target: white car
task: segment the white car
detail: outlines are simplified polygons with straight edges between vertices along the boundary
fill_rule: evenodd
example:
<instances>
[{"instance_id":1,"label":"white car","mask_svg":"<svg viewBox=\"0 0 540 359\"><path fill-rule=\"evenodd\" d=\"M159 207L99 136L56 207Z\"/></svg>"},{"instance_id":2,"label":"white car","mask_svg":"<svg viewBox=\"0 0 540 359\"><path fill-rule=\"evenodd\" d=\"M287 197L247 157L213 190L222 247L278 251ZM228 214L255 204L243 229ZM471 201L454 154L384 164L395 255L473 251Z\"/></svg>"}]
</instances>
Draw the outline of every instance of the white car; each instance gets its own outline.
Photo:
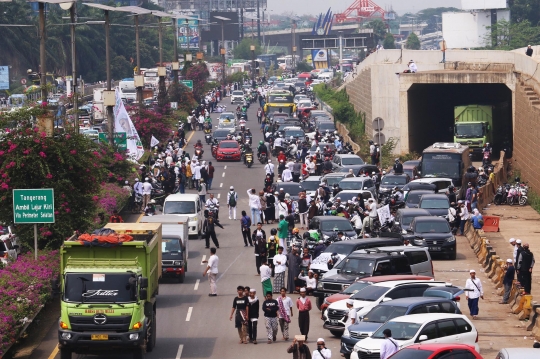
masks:
<instances>
[{"instance_id":1,"label":"white car","mask_svg":"<svg viewBox=\"0 0 540 359\"><path fill-rule=\"evenodd\" d=\"M306 192L306 194L310 196L314 200L316 196L316 191L317 191L321 182L321 176L309 176L300 183Z\"/></svg>"},{"instance_id":2,"label":"white car","mask_svg":"<svg viewBox=\"0 0 540 359\"><path fill-rule=\"evenodd\" d=\"M357 342L349 359L375 358L379 357L381 345L385 339L383 334L383 330L390 329L392 333L392 337L398 345L400 349L414 344L421 343L465 344L474 347L479 354L480 350L478 343L478 332L471 322L465 315L444 313L429 313L427 314L416 314L398 317L389 321L382 326L370 337L364 339Z\"/></svg>"},{"instance_id":3,"label":"white car","mask_svg":"<svg viewBox=\"0 0 540 359\"><path fill-rule=\"evenodd\" d=\"M231 96L231 104L238 103L243 103L244 99L244 92L241 90L235 90L237 91L232 91Z\"/></svg>"}]
</instances>

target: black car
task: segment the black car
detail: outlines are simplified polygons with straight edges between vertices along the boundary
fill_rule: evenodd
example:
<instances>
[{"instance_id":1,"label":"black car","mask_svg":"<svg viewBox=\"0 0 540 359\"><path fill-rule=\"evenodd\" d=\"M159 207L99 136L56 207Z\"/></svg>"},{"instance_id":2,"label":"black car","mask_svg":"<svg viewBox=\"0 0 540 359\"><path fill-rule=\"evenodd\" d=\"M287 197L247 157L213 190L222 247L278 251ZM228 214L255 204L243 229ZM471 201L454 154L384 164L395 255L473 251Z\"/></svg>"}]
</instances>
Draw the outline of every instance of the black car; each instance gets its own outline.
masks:
<instances>
[{"instance_id":1,"label":"black car","mask_svg":"<svg viewBox=\"0 0 540 359\"><path fill-rule=\"evenodd\" d=\"M408 235L407 232L414 218L421 216L430 216L430 214L427 210L416 208L403 208L398 210L396 214L393 228L393 232L402 234L404 239L407 238L412 242L412 236Z\"/></svg>"},{"instance_id":2,"label":"black car","mask_svg":"<svg viewBox=\"0 0 540 359\"><path fill-rule=\"evenodd\" d=\"M412 181L403 186L402 189L405 195L407 195L408 191L415 190L429 190L434 192L432 193L437 193L437 186L434 184L419 182Z\"/></svg>"},{"instance_id":3,"label":"black car","mask_svg":"<svg viewBox=\"0 0 540 359\"><path fill-rule=\"evenodd\" d=\"M316 129L322 134L323 134L327 131L329 131L331 133L332 133L337 130L336 129L334 122L330 121L317 121L315 125Z\"/></svg>"},{"instance_id":4,"label":"black car","mask_svg":"<svg viewBox=\"0 0 540 359\"><path fill-rule=\"evenodd\" d=\"M436 192L433 190L412 190L407 193L405 200L405 204L406 208L418 208L419 203L422 196L422 195L429 194L433 194Z\"/></svg>"},{"instance_id":5,"label":"black car","mask_svg":"<svg viewBox=\"0 0 540 359\"><path fill-rule=\"evenodd\" d=\"M440 217L430 216L421 216L414 218L407 232L414 237L410 243L416 246L427 247L431 255L432 254L440 254L447 255L450 259L455 260L457 251L456 240L446 219Z\"/></svg>"},{"instance_id":6,"label":"black car","mask_svg":"<svg viewBox=\"0 0 540 359\"><path fill-rule=\"evenodd\" d=\"M350 168L351 169L352 169L355 176L359 176L360 172L367 173L370 177L374 171L376 174L380 173L380 172L379 168L375 165L365 164L361 165L350 165L342 167L336 169L336 172L343 172L348 173Z\"/></svg>"},{"instance_id":7,"label":"black car","mask_svg":"<svg viewBox=\"0 0 540 359\"><path fill-rule=\"evenodd\" d=\"M448 216L448 210L450 206L448 198L445 194L437 193L439 194L424 194L420 199L419 203L418 208L426 209L430 214L434 216L438 216L442 217L446 219Z\"/></svg>"},{"instance_id":8,"label":"black car","mask_svg":"<svg viewBox=\"0 0 540 359\"><path fill-rule=\"evenodd\" d=\"M335 216L316 216L311 219L309 224L309 228L317 230L321 235L325 235L330 237L336 235L338 231L343 231L345 236L352 238L356 238L357 235L349 220L343 217Z\"/></svg>"},{"instance_id":9,"label":"black car","mask_svg":"<svg viewBox=\"0 0 540 359\"><path fill-rule=\"evenodd\" d=\"M379 188L379 192L387 192L391 191L395 187L400 189L406 185L410 181L410 177L405 174L387 174L381 178L381 182Z\"/></svg>"},{"instance_id":10,"label":"black car","mask_svg":"<svg viewBox=\"0 0 540 359\"><path fill-rule=\"evenodd\" d=\"M215 139L219 141L226 140L228 135L232 135L234 133L230 131L232 130L226 129L216 129L212 134L213 139Z\"/></svg>"},{"instance_id":11,"label":"black car","mask_svg":"<svg viewBox=\"0 0 540 359\"><path fill-rule=\"evenodd\" d=\"M282 189L286 194L287 192L290 196L291 200L295 200L295 201L299 199L299 193L305 189L298 183L294 182L279 182L281 183L276 183L272 186L274 186L273 192L278 191Z\"/></svg>"}]
</instances>

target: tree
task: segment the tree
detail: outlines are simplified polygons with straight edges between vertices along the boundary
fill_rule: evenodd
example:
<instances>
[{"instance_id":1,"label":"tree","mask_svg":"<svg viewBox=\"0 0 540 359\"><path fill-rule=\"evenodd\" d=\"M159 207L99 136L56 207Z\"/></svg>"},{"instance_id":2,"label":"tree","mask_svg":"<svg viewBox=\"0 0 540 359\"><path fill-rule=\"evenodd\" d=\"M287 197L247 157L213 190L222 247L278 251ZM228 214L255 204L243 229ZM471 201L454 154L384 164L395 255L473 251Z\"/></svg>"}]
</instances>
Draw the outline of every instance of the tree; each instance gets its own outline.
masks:
<instances>
[{"instance_id":1,"label":"tree","mask_svg":"<svg viewBox=\"0 0 540 359\"><path fill-rule=\"evenodd\" d=\"M381 41L385 38L387 31L386 25L383 21L379 19L375 19L367 24L366 27L372 29L373 29L374 39L375 37L375 43L379 43L379 41Z\"/></svg>"},{"instance_id":2,"label":"tree","mask_svg":"<svg viewBox=\"0 0 540 359\"><path fill-rule=\"evenodd\" d=\"M395 41L394 37L391 33L387 33L384 39L383 46L386 49L395 49Z\"/></svg>"},{"instance_id":3,"label":"tree","mask_svg":"<svg viewBox=\"0 0 540 359\"><path fill-rule=\"evenodd\" d=\"M538 43L540 40L540 27L531 26L530 22L527 20L517 23L511 23L505 20L500 20L495 25L486 28L489 30L484 39L486 48L490 49L507 50L524 47L532 43Z\"/></svg>"},{"instance_id":4,"label":"tree","mask_svg":"<svg viewBox=\"0 0 540 359\"><path fill-rule=\"evenodd\" d=\"M509 0L508 3L510 10L512 23L519 23L523 21L527 20L534 26L540 26L540 2L537 0Z\"/></svg>"},{"instance_id":5,"label":"tree","mask_svg":"<svg viewBox=\"0 0 540 359\"><path fill-rule=\"evenodd\" d=\"M404 46L408 49L417 50L419 50L421 47L420 41L417 35L413 32L411 32L407 38L406 45Z\"/></svg>"},{"instance_id":6,"label":"tree","mask_svg":"<svg viewBox=\"0 0 540 359\"><path fill-rule=\"evenodd\" d=\"M251 46L254 45L255 47L255 58L262 53L261 47L256 39L244 38L233 51L234 57L237 59L251 59L252 57Z\"/></svg>"},{"instance_id":7,"label":"tree","mask_svg":"<svg viewBox=\"0 0 540 359\"><path fill-rule=\"evenodd\" d=\"M193 80L193 95L197 101L203 100L203 96L205 92L205 84L210 75L206 65L204 62L202 62L195 64L191 64L187 71L186 76L186 80Z\"/></svg>"},{"instance_id":8,"label":"tree","mask_svg":"<svg viewBox=\"0 0 540 359\"><path fill-rule=\"evenodd\" d=\"M299 72L309 72L313 70L313 67L306 62L304 61L300 61L297 63L296 70Z\"/></svg>"}]
</instances>

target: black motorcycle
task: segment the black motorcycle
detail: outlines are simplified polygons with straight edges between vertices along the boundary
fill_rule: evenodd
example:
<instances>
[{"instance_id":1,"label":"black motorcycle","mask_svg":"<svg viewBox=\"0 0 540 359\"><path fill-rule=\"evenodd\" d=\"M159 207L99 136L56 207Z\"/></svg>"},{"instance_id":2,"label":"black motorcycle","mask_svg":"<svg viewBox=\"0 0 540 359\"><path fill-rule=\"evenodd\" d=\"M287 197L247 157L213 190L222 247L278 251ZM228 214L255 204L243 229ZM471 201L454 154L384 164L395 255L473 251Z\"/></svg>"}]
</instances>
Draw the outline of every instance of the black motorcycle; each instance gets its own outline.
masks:
<instances>
[{"instance_id":1,"label":"black motorcycle","mask_svg":"<svg viewBox=\"0 0 540 359\"><path fill-rule=\"evenodd\" d=\"M494 196L493 200L494 204L499 205L506 203L507 199L507 188L508 184L504 183L506 184L500 185L499 185Z\"/></svg>"}]
</instances>

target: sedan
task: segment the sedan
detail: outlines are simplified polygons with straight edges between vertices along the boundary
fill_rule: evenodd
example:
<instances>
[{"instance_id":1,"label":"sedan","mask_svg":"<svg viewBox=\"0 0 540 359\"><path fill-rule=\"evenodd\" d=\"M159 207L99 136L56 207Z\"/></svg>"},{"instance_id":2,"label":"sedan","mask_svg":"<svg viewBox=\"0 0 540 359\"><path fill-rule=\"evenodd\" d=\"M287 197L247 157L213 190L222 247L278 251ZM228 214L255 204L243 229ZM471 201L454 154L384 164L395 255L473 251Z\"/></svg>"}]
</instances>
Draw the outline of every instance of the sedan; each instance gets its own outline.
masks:
<instances>
[{"instance_id":1,"label":"sedan","mask_svg":"<svg viewBox=\"0 0 540 359\"><path fill-rule=\"evenodd\" d=\"M404 186L410 181L410 177L408 175L404 174L390 174L383 176L381 179L381 183L379 189L380 192L386 192L390 191L395 187L399 188L400 189Z\"/></svg>"},{"instance_id":2,"label":"sedan","mask_svg":"<svg viewBox=\"0 0 540 359\"><path fill-rule=\"evenodd\" d=\"M235 132L230 130L232 129L217 129L219 130L215 130L212 135L214 140L221 141L226 140L228 135L231 135Z\"/></svg>"},{"instance_id":3,"label":"sedan","mask_svg":"<svg viewBox=\"0 0 540 359\"><path fill-rule=\"evenodd\" d=\"M415 344L402 349L390 357L392 359L406 359L415 358L420 359L453 358L476 359L483 359L481 355L476 351L474 346L464 344L452 343L435 343L429 344ZM532 350L527 354L519 351L519 355L515 357L517 358L533 357L538 352L534 352L535 348L529 348ZM499 356L495 359L514 359L513 357L503 356ZM521 348L513 348L518 350Z\"/></svg>"},{"instance_id":4,"label":"sedan","mask_svg":"<svg viewBox=\"0 0 540 359\"><path fill-rule=\"evenodd\" d=\"M237 141L231 140L224 140L219 143L216 153L216 160L218 161L222 160L226 160L241 161L241 151Z\"/></svg>"}]
</instances>

